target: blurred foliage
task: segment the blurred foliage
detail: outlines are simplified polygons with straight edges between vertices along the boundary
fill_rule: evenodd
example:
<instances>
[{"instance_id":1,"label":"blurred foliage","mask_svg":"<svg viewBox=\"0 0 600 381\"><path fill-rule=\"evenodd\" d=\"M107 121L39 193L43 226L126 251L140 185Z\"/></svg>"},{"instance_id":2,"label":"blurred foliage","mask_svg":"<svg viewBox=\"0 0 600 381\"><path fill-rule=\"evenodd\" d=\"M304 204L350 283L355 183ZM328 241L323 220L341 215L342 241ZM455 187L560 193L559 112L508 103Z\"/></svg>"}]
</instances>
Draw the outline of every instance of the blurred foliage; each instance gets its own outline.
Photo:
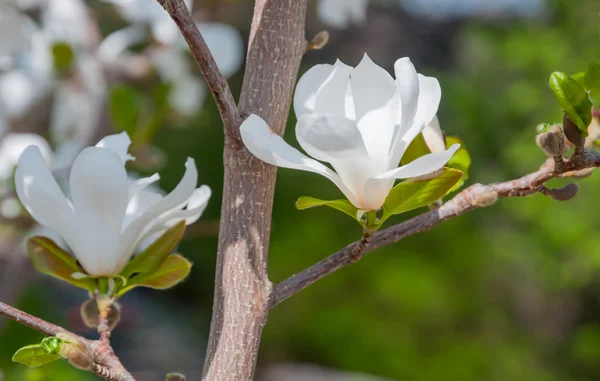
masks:
<instances>
[{"instance_id":1,"label":"blurred foliage","mask_svg":"<svg viewBox=\"0 0 600 381\"><path fill-rule=\"evenodd\" d=\"M481 380L542 381L583 381L600 379L600 235L600 215L592 207L600 189L600 176L596 174L581 181L582 188L576 198L564 204L539 195L523 199L502 200L493 206L446 222L432 230L367 255L362 261L325 278L275 309L264 332L259 367L279 361L313 362L331 367L375 374L392 379L416 381L477 381ZM438 54L438 64L416 66L420 72L439 77L443 92L439 116L444 131L463 140L472 158L468 183L506 180L536 170L546 157L535 145L535 126L542 122L560 122L562 114L548 85L549 74L558 70L571 74L579 72L600 58L600 5L597 0L551 0L548 14L540 19L487 21L470 19L458 26L453 23L453 58ZM172 190L180 178L186 157L193 156L198 164L200 182L211 186L214 195L201 221L218 220L223 176L222 159L223 137L218 111L211 99L195 118L182 120L161 107L167 89L158 84L155 92L128 86L113 88L110 105L116 130L145 131L138 144L153 142L167 157L160 171L162 188ZM325 179L310 173L280 169L276 188L269 266L271 281L278 282L360 238L360 225L330 208L313 208L299 213L293 206L299 196L307 194L330 200L341 198L340 192ZM217 238L201 234L185 238L178 250L194 263L189 279L166 293L136 289L123 299L125 320L127 305L138 306L147 295L170 314L166 320L154 310L144 309L127 329L124 322L115 333L116 352L123 355L124 363L138 370L161 365L137 360L132 351L131 337L149 327L169 326L199 340L178 355L190 351L193 364L199 368L210 321ZM42 340L40 335L11 322L0 334L0 367L8 381L92 380L97 378L73 369L61 360L38 370L11 365L10 358L18 347ZM74 326L49 300L60 297L65 310L85 300L83 293L72 295L53 281L34 282L18 306L56 323ZM311 64L326 61L321 57L338 57L354 65L344 54L352 41L332 35L332 42L321 51L306 55ZM406 54L403 45L386 45L386 35L376 45L398 58ZM390 218L386 225L397 223L425 210L419 210ZM286 141L295 142L293 112L286 131ZM240 91L241 72L230 81L235 93ZM429 56L435 47L422 46ZM391 68L393 61L380 63Z\"/></svg>"}]
</instances>

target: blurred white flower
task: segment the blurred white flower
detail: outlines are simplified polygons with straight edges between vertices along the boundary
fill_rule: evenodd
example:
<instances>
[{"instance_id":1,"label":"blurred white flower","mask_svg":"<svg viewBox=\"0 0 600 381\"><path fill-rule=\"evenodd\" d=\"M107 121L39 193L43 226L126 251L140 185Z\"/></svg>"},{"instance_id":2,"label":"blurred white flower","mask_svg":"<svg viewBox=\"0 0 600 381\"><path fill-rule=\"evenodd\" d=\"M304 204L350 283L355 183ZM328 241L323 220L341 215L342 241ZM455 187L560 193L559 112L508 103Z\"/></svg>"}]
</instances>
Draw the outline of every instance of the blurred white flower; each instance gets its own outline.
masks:
<instances>
[{"instance_id":1,"label":"blurred white flower","mask_svg":"<svg viewBox=\"0 0 600 381\"><path fill-rule=\"evenodd\" d=\"M460 147L456 144L444 151L425 155L404 166L398 167L400 160L409 144L435 117L441 97L441 90L437 79L418 74L409 58L401 58L395 62L396 81L366 55L356 69L337 61L335 65L318 65L312 68L300 79L295 92L294 106L298 121L296 127L297 140L305 151L314 158L330 163L335 171L299 152L270 130L265 121L255 115L250 116L241 126L241 134L246 147L258 158L273 165L317 173L331 180L357 208L364 210L377 210L382 206L396 179L404 179L422 176L440 169Z\"/></svg>"},{"instance_id":2,"label":"blurred white flower","mask_svg":"<svg viewBox=\"0 0 600 381\"><path fill-rule=\"evenodd\" d=\"M14 55L22 53L28 50L31 44L31 37L35 29L35 25L28 17L23 14L13 5L9 3L1 2L0 5L0 60L10 60Z\"/></svg>"},{"instance_id":3,"label":"blurred white flower","mask_svg":"<svg viewBox=\"0 0 600 381\"><path fill-rule=\"evenodd\" d=\"M319 0L317 4L317 14L320 20L327 25L336 28L346 28L353 24L360 24L366 21L369 0Z\"/></svg>"},{"instance_id":4,"label":"blurred white flower","mask_svg":"<svg viewBox=\"0 0 600 381\"><path fill-rule=\"evenodd\" d=\"M53 153L47 141L39 135L30 133L8 133L1 138L0 143L0 180L4 181L9 179L12 176L14 169L18 162L19 158L28 146L34 146L38 148L43 158L50 162L53 160Z\"/></svg>"},{"instance_id":5,"label":"blurred white flower","mask_svg":"<svg viewBox=\"0 0 600 381\"><path fill-rule=\"evenodd\" d=\"M95 147L88 147L79 154L72 166L69 181L70 199L67 198L48 169L48 164L37 147L28 147L21 156L15 175L15 180L18 197L34 219L42 225L54 230L63 238L87 273L92 276L109 276L117 274L124 268L138 246L145 238L183 221L189 224L197 220L205 208L210 196L210 190L206 185L196 189L197 171L193 159L187 159L185 174L175 189L166 196L154 197L148 202L138 202L142 190L159 179L158 174L129 183L125 167L126 161L133 159L127 152L130 140L126 133L104 137Z\"/></svg>"}]
</instances>

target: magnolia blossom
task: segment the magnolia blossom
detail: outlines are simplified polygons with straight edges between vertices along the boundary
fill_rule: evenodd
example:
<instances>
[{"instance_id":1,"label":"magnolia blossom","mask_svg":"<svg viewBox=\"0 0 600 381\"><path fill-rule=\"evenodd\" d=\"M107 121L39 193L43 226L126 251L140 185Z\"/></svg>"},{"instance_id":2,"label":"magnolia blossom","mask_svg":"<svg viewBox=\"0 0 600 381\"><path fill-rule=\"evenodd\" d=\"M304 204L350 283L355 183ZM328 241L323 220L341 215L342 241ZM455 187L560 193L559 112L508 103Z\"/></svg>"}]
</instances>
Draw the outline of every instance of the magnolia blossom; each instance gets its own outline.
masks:
<instances>
[{"instance_id":1,"label":"magnolia blossom","mask_svg":"<svg viewBox=\"0 0 600 381\"><path fill-rule=\"evenodd\" d=\"M66 197L48 168L48 164L37 147L28 147L20 157L15 176L17 195L25 207L37 222L57 232L65 241L87 274L94 276L109 276L118 274L128 262L138 246L144 239L184 221L188 224L195 222L203 212L210 196L210 190L206 185L196 189L197 170L193 159L187 158L185 174L174 190L165 196L156 193L149 202L139 203L140 192L159 179L158 174L134 181L129 181L125 168L126 161L134 159L126 153L131 142L126 133L104 137L95 147L85 148L76 158L71 169L69 184L70 198Z\"/></svg>"},{"instance_id":2,"label":"magnolia blossom","mask_svg":"<svg viewBox=\"0 0 600 381\"><path fill-rule=\"evenodd\" d=\"M53 153L47 141L39 135L31 133L8 133L1 138L0 143L0 181L8 180L11 176L18 162L19 158L28 146L36 146L43 157L50 162L53 160Z\"/></svg>"},{"instance_id":3,"label":"magnolia blossom","mask_svg":"<svg viewBox=\"0 0 600 381\"><path fill-rule=\"evenodd\" d=\"M363 23L366 19L369 0L319 0L317 4L317 14L319 18L324 24L337 28L346 28L353 24L358 24Z\"/></svg>"},{"instance_id":4,"label":"magnolia blossom","mask_svg":"<svg viewBox=\"0 0 600 381\"><path fill-rule=\"evenodd\" d=\"M318 173L332 181L357 208L364 210L377 210L382 206L396 179L404 179L426 175L438 170L449 160L460 146L455 144L449 149L423 156L406 165L398 167L400 160L409 144L435 117L441 97L441 90L437 79L418 74L409 58L402 58L395 62L396 81L366 55L357 67L353 68L338 61L333 65L318 65L312 68L300 79L295 92L294 106L298 121L296 127L296 137L303 149L315 159L330 163L335 171L298 151L273 132L259 116L252 115L241 126L242 139L249 150L260 159L273 165Z\"/></svg>"},{"instance_id":5,"label":"magnolia blossom","mask_svg":"<svg viewBox=\"0 0 600 381\"><path fill-rule=\"evenodd\" d=\"M440 152L446 150L445 136L441 128L438 117L436 115L433 120L423 129L422 134L425 142L429 149L431 153Z\"/></svg>"}]
</instances>

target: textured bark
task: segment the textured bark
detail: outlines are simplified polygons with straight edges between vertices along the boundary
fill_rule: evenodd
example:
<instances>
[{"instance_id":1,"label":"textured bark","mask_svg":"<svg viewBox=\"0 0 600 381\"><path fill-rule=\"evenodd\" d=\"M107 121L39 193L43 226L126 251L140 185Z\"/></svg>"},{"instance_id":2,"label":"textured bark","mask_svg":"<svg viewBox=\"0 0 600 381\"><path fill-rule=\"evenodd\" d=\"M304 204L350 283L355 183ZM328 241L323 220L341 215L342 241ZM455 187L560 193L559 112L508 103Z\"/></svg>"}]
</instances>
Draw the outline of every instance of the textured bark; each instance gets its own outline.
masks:
<instances>
[{"instance_id":1,"label":"textured bark","mask_svg":"<svg viewBox=\"0 0 600 381\"><path fill-rule=\"evenodd\" d=\"M252 380L256 363L261 334L268 317L269 303L272 287L267 275L267 261L276 169L253 157L240 142L238 133L225 134L224 164L225 172L213 312L209 342L204 369L203 380L210 381L233 380L239 381ZM306 0L256 0L249 45L248 57L239 108L242 115L247 116L253 113L262 117L276 133L282 134L287 120L298 69L306 44L304 33Z\"/></svg>"}]
</instances>

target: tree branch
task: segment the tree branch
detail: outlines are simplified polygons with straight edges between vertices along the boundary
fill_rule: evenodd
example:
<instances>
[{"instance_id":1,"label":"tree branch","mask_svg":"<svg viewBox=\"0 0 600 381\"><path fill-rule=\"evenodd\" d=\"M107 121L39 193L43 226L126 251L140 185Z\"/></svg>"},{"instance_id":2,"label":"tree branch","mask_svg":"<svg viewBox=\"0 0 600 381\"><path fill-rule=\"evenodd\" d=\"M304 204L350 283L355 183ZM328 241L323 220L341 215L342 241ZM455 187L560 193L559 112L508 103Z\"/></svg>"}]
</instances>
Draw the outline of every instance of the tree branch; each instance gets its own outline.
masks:
<instances>
[{"instance_id":1,"label":"tree branch","mask_svg":"<svg viewBox=\"0 0 600 381\"><path fill-rule=\"evenodd\" d=\"M235 137L239 137L239 126L242 120L235 101L227 82L221 73L209 49L193 19L186 5L184 0L157 0L162 7L167 11L178 27L189 46L194 57L215 100L224 124L225 133Z\"/></svg>"},{"instance_id":2,"label":"tree branch","mask_svg":"<svg viewBox=\"0 0 600 381\"><path fill-rule=\"evenodd\" d=\"M562 171L556 171L554 161L551 157L543 164L539 170L514 180L486 185L476 184L470 186L462 191L438 208L386 229L375 233L363 254L367 253L376 249L399 241L415 234L428 231L440 223L468 212L477 209L493 204L498 198L521 197L540 193L548 195L548 190L542 185L552 178L561 177L571 178L587 172L581 169L600 167L600 154L590 150L585 150L582 163L571 160L565 161ZM353 243L299 273L294 275L275 286L271 303L272 308L319 280L345 266L355 262L356 258L353 254L361 244L362 240Z\"/></svg>"},{"instance_id":3,"label":"tree branch","mask_svg":"<svg viewBox=\"0 0 600 381\"><path fill-rule=\"evenodd\" d=\"M215 281L215 292L210 334L203 372L203 381L252 380L256 363L262 330L267 321L272 287L267 275L267 262L276 171L275 167L264 163L251 155L237 136L239 125L235 125L236 133L225 135L224 162L225 166L218 253ZM307 0L257 0L255 4L244 79L238 110L244 115L259 114L276 133L282 134L286 125L298 70L306 45L304 31Z\"/></svg>"},{"instance_id":4,"label":"tree branch","mask_svg":"<svg viewBox=\"0 0 600 381\"><path fill-rule=\"evenodd\" d=\"M72 344L67 353L60 352L74 367L95 373L102 378L109 381L136 381L134 377L125 369L116 355L108 342L104 340L90 340L70 332L58 326L38 318L4 303L0 302L0 315L15 321L18 323L42 333L47 336L59 336L66 339Z\"/></svg>"}]
</instances>

